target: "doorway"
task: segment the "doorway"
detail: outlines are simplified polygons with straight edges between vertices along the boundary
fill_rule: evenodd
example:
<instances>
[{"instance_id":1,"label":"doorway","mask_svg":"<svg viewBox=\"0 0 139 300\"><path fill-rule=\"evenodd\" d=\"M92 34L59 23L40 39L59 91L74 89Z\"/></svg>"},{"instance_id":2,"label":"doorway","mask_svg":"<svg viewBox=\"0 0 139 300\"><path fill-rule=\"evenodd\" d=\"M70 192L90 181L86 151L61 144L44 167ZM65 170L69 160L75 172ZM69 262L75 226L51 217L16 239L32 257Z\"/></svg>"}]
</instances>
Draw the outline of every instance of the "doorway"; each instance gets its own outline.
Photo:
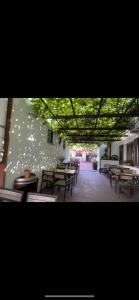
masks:
<instances>
[{"instance_id":1,"label":"doorway","mask_svg":"<svg viewBox=\"0 0 139 300\"><path fill-rule=\"evenodd\" d=\"M124 152L124 147L122 144L119 148L119 163L122 164L123 164Z\"/></svg>"}]
</instances>

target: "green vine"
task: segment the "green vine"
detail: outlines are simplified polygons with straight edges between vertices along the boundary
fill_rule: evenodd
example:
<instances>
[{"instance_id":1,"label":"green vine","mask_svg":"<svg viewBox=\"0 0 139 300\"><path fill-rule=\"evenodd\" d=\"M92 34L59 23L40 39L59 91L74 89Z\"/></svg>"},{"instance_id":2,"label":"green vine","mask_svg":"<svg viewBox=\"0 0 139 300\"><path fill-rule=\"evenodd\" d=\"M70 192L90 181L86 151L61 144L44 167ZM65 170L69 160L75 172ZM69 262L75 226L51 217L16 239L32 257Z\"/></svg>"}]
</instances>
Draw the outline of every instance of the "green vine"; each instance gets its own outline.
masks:
<instances>
[{"instance_id":1,"label":"green vine","mask_svg":"<svg viewBox=\"0 0 139 300\"><path fill-rule=\"evenodd\" d=\"M35 117L41 117L43 124L47 124L50 128L57 132L65 139L71 144L71 139L67 134L77 134L84 135L95 134L99 136L101 134L106 134L105 130L100 131L98 130L94 130L96 122L96 118L88 119L57 119L52 119L52 115L62 116L66 116L73 115L73 112L70 100L70 98L32 98L32 112ZM104 104L101 108L101 114L110 113L118 113L116 114L124 113L128 107L132 104L128 112L132 112L135 108L136 103L131 104L135 98L106 98ZM72 98L72 102L74 107L75 113L77 115L97 114L99 110L101 98ZM97 118L97 127L105 127L111 128L115 126L126 127L124 126L132 125L134 121L134 118L114 118ZM121 137L125 132L125 130L120 130L112 129L109 134L114 134L118 137ZM87 127L92 128L92 131L88 130L80 131L78 129L72 130L61 131L61 129L74 128L79 128ZM101 144L103 140L100 136L98 144Z\"/></svg>"}]
</instances>

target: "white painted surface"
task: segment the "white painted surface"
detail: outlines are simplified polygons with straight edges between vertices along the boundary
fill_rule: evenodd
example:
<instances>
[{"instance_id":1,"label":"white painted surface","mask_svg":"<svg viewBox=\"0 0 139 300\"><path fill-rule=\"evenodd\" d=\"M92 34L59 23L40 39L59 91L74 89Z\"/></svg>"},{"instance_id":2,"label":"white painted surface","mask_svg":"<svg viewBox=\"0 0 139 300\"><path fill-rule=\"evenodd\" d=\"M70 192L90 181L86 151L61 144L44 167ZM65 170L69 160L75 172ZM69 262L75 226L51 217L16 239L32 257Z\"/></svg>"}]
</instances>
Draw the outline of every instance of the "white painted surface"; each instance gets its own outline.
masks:
<instances>
[{"instance_id":1,"label":"white painted surface","mask_svg":"<svg viewBox=\"0 0 139 300\"><path fill-rule=\"evenodd\" d=\"M65 162L69 162L70 160L70 146L68 145L67 144L67 143L66 141L66 146L67 145L66 148L64 153L65 157L64 163Z\"/></svg>"},{"instance_id":2,"label":"white painted surface","mask_svg":"<svg viewBox=\"0 0 139 300\"><path fill-rule=\"evenodd\" d=\"M5 98L0 98L0 125L4 126L5 127L7 110L7 100L9 99ZM5 128L1 128L3 127L0 127L0 161L2 161L3 155L4 142Z\"/></svg>"},{"instance_id":3,"label":"white painted surface","mask_svg":"<svg viewBox=\"0 0 139 300\"><path fill-rule=\"evenodd\" d=\"M107 147L105 144L101 144L98 149L98 170L100 167L100 160L102 156L103 154L104 156L105 150Z\"/></svg>"},{"instance_id":4,"label":"white painted surface","mask_svg":"<svg viewBox=\"0 0 139 300\"><path fill-rule=\"evenodd\" d=\"M105 168L105 165L119 165L119 161L113 160L101 160L100 163L100 168Z\"/></svg>"},{"instance_id":5,"label":"white painted surface","mask_svg":"<svg viewBox=\"0 0 139 300\"><path fill-rule=\"evenodd\" d=\"M10 141L9 148L7 169L6 178L6 182L5 186L8 188L13 188L13 183L15 178L22 175L25 168L29 168L33 172L34 172L40 177L42 173L42 169L47 169L55 167L57 163L59 156L65 156L66 150L67 149L63 150L63 142L59 146L59 137L54 134L54 140L53 144L47 144L47 135L48 129L46 125L42 125L42 118L35 118L29 114L32 110L31 106L31 102L25 98L15 98L13 101L13 109L11 122Z\"/></svg>"},{"instance_id":6,"label":"white painted surface","mask_svg":"<svg viewBox=\"0 0 139 300\"><path fill-rule=\"evenodd\" d=\"M82 157L82 161L85 162L86 160L86 151L83 151Z\"/></svg>"}]
</instances>

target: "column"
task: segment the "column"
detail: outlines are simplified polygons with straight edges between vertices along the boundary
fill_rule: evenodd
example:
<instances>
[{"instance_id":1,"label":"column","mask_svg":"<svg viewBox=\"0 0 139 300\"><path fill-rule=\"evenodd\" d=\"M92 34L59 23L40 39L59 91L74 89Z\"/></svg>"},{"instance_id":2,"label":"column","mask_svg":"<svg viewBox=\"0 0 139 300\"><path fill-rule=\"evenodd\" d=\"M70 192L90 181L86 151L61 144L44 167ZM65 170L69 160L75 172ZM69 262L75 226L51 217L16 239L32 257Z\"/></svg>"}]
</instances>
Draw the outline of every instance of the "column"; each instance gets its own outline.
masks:
<instances>
[{"instance_id":1,"label":"column","mask_svg":"<svg viewBox=\"0 0 139 300\"><path fill-rule=\"evenodd\" d=\"M9 99L5 98L0 98L0 162L2 161L4 152L4 143L5 129L6 123L7 107L7 100Z\"/></svg>"},{"instance_id":2,"label":"column","mask_svg":"<svg viewBox=\"0 0 139 300\"><path fill-rule=\"evenodd\" d=\"M126 161L127 159L127 144L124 144L123 147L124 147L123 154L123 160Z\"/></svg>"}]
</instances>

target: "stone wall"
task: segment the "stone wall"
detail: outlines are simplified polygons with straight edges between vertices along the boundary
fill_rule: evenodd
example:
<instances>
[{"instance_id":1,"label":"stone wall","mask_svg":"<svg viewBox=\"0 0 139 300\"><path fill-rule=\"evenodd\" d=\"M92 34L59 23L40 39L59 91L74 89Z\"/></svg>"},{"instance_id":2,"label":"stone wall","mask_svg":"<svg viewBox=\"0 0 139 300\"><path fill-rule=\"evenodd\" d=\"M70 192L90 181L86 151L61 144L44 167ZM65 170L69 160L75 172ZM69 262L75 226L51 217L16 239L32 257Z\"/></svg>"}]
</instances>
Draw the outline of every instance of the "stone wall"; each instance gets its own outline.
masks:
<instances>
[{"instance_id":1,"label":"stone wall","mask_svg":"<svg viewBox=\"0 0 139 300\"><path fill-rule=\"evenodd\" d=\"M31 102L29 99L23 98L13 98L13 107L11 123L10 138L8 157L8 161L6 171L6 177L5 188L13 188L13 183L15 178L22 175L25 168L28 168L35 172L41 179L42 169L48 169L57 165L58 157L61 156L68 156L67 150L68 146L66 142L66 148L67 149L63 150L63 141L59 146L59 136L54 133L53 144L47 143L47 139L48 129L47 125L42 125L42 121L41 118L35 118L29 114L32 111Z\"/></svg>"}]
</instances>

